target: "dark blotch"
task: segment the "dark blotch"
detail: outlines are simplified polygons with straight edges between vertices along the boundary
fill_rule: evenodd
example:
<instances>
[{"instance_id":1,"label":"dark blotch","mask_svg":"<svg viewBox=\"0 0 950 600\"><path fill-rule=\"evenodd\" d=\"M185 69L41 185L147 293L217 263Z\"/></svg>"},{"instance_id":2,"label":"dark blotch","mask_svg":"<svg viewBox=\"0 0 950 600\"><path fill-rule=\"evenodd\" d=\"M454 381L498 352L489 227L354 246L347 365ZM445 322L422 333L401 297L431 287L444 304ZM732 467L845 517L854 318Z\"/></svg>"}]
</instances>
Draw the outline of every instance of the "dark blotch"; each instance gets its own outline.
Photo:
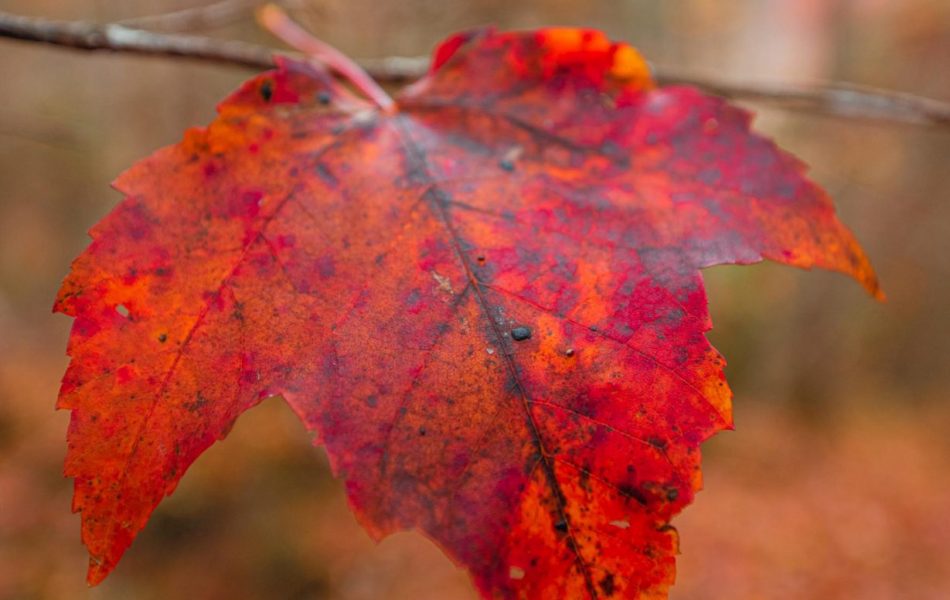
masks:
<instances>
[{"instance_id":1,"label":"dark blotch","mask_svg":"<svg viewBox=\"0 0 950 600\"><path fill-rule=\"evenodd\" d=\"M586 468L579 471L579 485L586 491L590 492L590 478L591 472Z\"/></svg>"},{"instance_id":2,"label":"dark blotch","mask_svg":"<svg viewBox=\"0 0 950 600\"><path fill-rule=\"evenodd\" d=\"M259 91L261 96L265 102L269 102L273 95L273 83L269 80L263 82L261 86Z\"/></svg>"},{"instance_id":3,"label":"dark blotch","mask_svg":"<svg viewBox=\"0 0 950 600\"><path fill-rule=\"evenodd\" d=\"M642 505L647 505L647 498L640 489L632 485L625 484L618 487L620 493L625 496L633 499Z\"/></svg>"},{"instance_id":4,"label":"dark blotch","mask_svg":"<svg viewBox=\"0 0 950 600\"><path fill-rule=\"evenodd\" d=\"M329 104L331 100L331 97L329 93L325 91L320 91L317 96L317 100L320 104L325 106Z\"/></svg>"},{"instance_id":5,"label":"dark blotch","mask_svg":"<svg viewBox=\"0 0 950 600\"><path fill-rule=\"evenodd\" d=\"M315 167L315 171L319 178L331 188L335 188L339 183L338 179L329 169L324 163L317 163Z\"/></svg>"},{"instance_id":6,"label":"dark blotch","mask_svg":"<svg viewBox=\"0 0 950 600\"><path fill-rule=\"evenodd\" d=\"M167 340L167 334L163 333L158 336L158 341L161 343L165 343Z\"/></svg>"},{"instance_id":7,"label":"dark blotch","mask_svg":"<svg viewBox=\"0 0 950 600\"><path fill-rule=\"evenodd\" d=\"M207 406L208 401L199 391L192 402L184 403L183 407L189 411L194 412L201 410L206 404Z\"/></svg>"},{"instance_id":8,"label":"dark blotch","mask_svg":"<svg viewBox=\"0 0 950 600\"><path fill-rule=\"evenodd\" d=\"M722 177L721 171L715 167L710 167L705 169L698 174L698 179L703 183L707 185L713 186L718 184Z\"/></svg>"},{"instance_id":9,"label":"dark blotch","mask_svg":"<svg viewBox=\"0 0 950 600\"><path fill-rule=\"evenodd\" d=\"M335 275L335 262L332 255L325 255L315 260L315 268L317 272L323 278L329 278Z\"/></svg>"},{"instance_id":10,"label":"dark blotch","mask_svg":"<svg viewBox=\"0 0 950 600\"><path fill-rule=\"evenodd\" d=\"M427 432L426 428L424 427L420 427L418 430L419 435L421 436L425 436Z\"/></svg>"},{"instance_id":11,"label":"dark blotch","mask_svg":"<svg viewBox=\"0 0 950 600\"><path fill-rule=\"evenodd\" d=\"M656 531L665 533L668 532L678 533L678 531L675 526L674 526L669 523L666 523L656 528Z\"/></svg>"},{"instance_id":12,"label":"dark blotch","mask_svg":"<svg viewBox=\"0 0 950 600\"><path fill-rule=\"evenodd\" d=\"M561 519L554 524L554 528L558 531L562 533L566 533L568 529L568 525L565 520Z\"/></svg>"},{"instance_id":13,"label":"dark blotch","mask_svg":"<svg viewBox=\"0 0 950 600\"><path fill-rule=\"evenodd\" d=\"M615 591L615 586L614 575L611 573L607 573L603 579L598 583L605 596L612 596Z\"/></svg>"},{"instance_id":14,"label":"dark blotch","mask_svg":"<svg viewBox=\"0 0 950 600\"><path fill-rule=\"evenodd\" d=\"M513 172L515 168L514 162L509 159L503 159L498 162L499 167L508 172Z\"/></svg>"},{"instance_id":15,"label":"dark blotch","mask_svg":"<svg viewBox=\"0 0 950 600\"><path fill-rule=\"evenodd\" d=\"M516 341L522 341L526 340L530 338L532 334L531 330L528 327L520 326L512 329L510 333L512 338Z\"/></svg>"}]
</instances>

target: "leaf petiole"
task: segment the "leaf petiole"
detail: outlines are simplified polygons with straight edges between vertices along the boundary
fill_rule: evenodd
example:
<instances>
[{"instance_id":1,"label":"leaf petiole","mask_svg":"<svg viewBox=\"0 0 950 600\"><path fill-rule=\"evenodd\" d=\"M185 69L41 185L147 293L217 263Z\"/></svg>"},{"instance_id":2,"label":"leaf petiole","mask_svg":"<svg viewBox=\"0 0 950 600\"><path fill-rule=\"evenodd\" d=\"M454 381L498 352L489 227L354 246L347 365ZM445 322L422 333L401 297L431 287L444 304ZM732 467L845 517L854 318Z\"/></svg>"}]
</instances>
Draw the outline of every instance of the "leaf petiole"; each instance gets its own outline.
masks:
<instances>
[{"instance_id":1,"label":"leaf petiole","mask_svg":"<svg viewBox=\"0 0 950 600\"><path fill-rule=\"evenodd\" d=\"M335 48L316 38L291 19L281 8L274 4L266 4L257 11L257 19L261 26L290 46L296 49L351 83L358 90L385 112L392 112L395 108L395 102L359 65Z\"/></svg>"}]
</instances>

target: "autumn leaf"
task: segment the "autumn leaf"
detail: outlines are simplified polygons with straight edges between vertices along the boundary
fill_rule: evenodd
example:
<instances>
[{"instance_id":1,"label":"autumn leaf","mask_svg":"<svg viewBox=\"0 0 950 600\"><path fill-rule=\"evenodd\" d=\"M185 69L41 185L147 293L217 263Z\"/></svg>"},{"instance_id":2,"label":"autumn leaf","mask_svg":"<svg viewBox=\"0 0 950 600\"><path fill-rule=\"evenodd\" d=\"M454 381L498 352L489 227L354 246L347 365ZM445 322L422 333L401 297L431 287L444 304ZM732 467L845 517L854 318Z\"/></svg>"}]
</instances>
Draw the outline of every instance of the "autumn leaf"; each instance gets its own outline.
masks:
<instances>
[{"instance_id":1,"label":"autumn leaf","mask_svg":"<svg viewBox=\"0 0 950 600\"><path fill-rule=\"evenodd\" d=\"M749 129L749 114L690 88L654 86L644 61L633 49L589 30L547 29L528 33L469 32L451 37L438 48L429 74L400 94L392 110L379 110L309 63L285 59L271 72L253 78L220 105L218 119L134 166L114 183L126 198L92 232L92 244L74 263L54 308L75 318L59 406L72 411L66 474L75 479L74 510L81 511L83 539L90 552L89 583L102 581L194 459L228 432L238 415L271 395L283 397L327 451L358 519L376 540L398 530L418 528L468 570L484 597L561 598L664 597L673 580L677 537L670 521L701 489L699 444L732 423L722 359L704 338L710 324L700 268L770 259L805 268L816 266L852 275L874 295L881 294L869 263L822 190L803 176L804 165Z\"/></svg>"}]
</instances>

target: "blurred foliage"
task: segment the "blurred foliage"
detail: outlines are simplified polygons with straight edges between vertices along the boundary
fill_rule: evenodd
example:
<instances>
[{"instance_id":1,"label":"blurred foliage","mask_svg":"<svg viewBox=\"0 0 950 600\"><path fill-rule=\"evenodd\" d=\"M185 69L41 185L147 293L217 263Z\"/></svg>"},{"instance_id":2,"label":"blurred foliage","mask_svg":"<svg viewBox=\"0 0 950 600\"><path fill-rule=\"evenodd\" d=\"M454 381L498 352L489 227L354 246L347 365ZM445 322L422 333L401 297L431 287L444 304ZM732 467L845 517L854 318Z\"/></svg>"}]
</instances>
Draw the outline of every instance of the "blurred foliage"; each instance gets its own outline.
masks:
<instances>
[{"instance_id":1,"label":"blurred foliage","mask_svg":"<svg viewBox=\"0 0 950 600\"><path fill-rule=\"evenodd\" d=\"M673 598L938 598L950 596L950 528L944 511L950 502L950 227L950 134L761 110L756 126L809 163L871 255L890 300L876 305L843 277L765 266L713 269L707 274L714 324L711 339L729 360L738 432L722 434L706 445L706 490L678 521L683 551ZM249 75L248 71L171 60L95 55L0 41L4 93L0 97L0 488L0 598L413 598L472 598L468 580L427 539L405 532L374 546L347 511L342 488L289 410L274 398L241 419L230 438L201 457L173 497L164 503L114 575L100 588L86 590L78 517L69 514L70 483L60 476L68 415L51 411L62 372L69 319L48 312L68 263L87 243L86 231L119 199L105 184L139 157L180 138L185 128L210 121L215 103ZM356 57L421 54L452 30L491 23L507 29L554 24L595 26L636 45L656 64L733 80L783 81L846 80L950 99L950 4L944 0L552 0L401 0L297 0L299 18L323 38ZM2 10L67 19L116 20L195 5L191 0L105 2L89 0L5 0ZM248 18L207 33L273 44Z\"/></svg>"}]
</instances>

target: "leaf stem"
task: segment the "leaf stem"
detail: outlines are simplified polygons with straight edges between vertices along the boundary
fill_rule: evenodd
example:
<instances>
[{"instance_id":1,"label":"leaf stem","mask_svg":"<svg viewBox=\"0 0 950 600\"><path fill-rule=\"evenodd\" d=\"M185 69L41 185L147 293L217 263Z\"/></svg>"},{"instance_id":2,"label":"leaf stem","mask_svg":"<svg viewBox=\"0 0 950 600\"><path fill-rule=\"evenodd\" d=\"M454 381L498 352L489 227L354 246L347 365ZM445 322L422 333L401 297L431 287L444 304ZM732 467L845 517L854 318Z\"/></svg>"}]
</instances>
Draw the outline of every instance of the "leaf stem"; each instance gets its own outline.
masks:
<instances>
[{"instance_id":1,"label":"leaf stem","mask_svg":"<svg viewBox=\"0 0 950 600\"><path fill-rule=\"evenodd\" d=\"M318 39L294 22L281 8L274 4L267 4L258 10L257 17L260 24L270 32L290 46L327 67L333 72L349 82L385 112L393 112L396 103L360 66L335 48Z\"/></svg>"}]
</instances>

